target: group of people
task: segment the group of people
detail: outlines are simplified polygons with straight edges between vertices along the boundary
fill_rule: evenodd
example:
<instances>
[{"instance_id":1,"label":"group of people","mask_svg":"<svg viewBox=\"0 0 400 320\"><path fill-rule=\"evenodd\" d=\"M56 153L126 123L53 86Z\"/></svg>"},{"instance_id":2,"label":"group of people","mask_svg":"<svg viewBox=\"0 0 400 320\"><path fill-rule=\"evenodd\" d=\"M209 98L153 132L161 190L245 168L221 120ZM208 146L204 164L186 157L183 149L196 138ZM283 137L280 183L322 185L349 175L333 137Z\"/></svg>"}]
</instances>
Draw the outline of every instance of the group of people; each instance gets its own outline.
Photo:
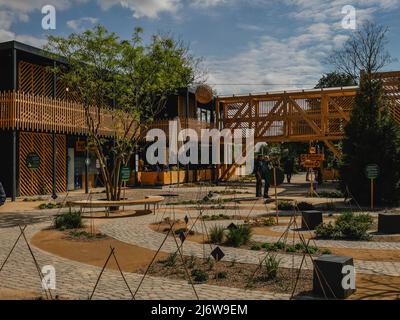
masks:
<instances>
[{"instance_id":1,"label":"group of people","mask_svg":"<svg viewBox=\"0 0 400 320\"><path fill-rule=\"evenodd\" d=\"M270 158L259 155L255 162L254 168L254 172L256 179L256 197L270 198L269 193L269 189L272 182L273 176L271 172L273 168ZM288 183L291 183L291 179L294 171L294 160L291 158L287 158L284 163L284 173L286 177ZM264 191L262 194L263 184L264 180Z\"/></svg>"}]
</instances>

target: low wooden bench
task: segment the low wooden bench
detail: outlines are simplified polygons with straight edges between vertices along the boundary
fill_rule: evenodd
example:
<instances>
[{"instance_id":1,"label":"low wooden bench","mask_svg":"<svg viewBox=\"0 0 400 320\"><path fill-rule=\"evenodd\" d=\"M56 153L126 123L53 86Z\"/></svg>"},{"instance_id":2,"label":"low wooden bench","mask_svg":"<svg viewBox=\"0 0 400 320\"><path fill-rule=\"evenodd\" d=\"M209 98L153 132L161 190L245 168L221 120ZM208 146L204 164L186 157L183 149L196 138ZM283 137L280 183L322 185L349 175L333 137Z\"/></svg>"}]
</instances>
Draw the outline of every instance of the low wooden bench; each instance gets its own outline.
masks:
<instances>
[{"instance_id":1,"label":"low wooden bench","mask_svg":"<svg viewBox=\"0 0 400 320\"><path fill-rule=\"evenodd\" d=\"M105 208L106 212L106 216L108 216L110 212L109 208L116 207L120 207L140 205L144 205L144 210L150 210L150 206L153 205L154 210L153 211L154 215L159 205L159 203L163 201L165 197L159 196L146 196L145 199L133 200L110 201L94 200L84 200L67 202L67 206L71 208L72 207L76 207L85 208Z\"/></svg>"}]
</instances>

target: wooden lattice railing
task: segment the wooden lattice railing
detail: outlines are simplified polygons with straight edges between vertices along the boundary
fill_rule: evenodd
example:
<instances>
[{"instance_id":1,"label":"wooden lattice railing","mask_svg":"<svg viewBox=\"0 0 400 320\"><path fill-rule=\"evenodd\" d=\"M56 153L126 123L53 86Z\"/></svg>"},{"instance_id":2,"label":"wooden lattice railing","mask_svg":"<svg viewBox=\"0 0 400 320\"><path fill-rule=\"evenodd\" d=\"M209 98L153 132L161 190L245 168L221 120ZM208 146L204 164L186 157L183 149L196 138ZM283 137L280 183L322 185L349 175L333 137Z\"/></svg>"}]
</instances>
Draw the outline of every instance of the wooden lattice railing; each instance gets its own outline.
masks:
<instances>
[{"instance_id":1,"label":"wooden lattice railing","mask_svg":"<svg viewBox=\"0 0 400 320\"><path fill-rule=\"evenodd\" d=\"M0 92L0 129L14 129L26 131L47 132L82 135L88 133L85 111L84 105L78 103L29 94L18 92ZM98 134L105 136L113 136L116 132L116 126L113 114L111 110L105 108L100 111L99 117L97 117L98 109L92 106L89 111L91 115L94 119L99 119L100 124Z\"/></svg>"},{"instance_id":2,"label":"wooden lattice railing","mask_svg":"<svg viewBox=\"0 0 400 320\"><path fill-rule=\"evenodd\" d=\"M169 127L170 121L177 121L178 123L177 128L178 132L184 129L194 129L200 139L201 131L203 129L212 129L216 127L215 124L193 118L180 117L175 119L165 120L155 120L147 129L147 131L153 129L160 129L166 134L167 140L169 136Z\"/></svg>"}]
</instances>

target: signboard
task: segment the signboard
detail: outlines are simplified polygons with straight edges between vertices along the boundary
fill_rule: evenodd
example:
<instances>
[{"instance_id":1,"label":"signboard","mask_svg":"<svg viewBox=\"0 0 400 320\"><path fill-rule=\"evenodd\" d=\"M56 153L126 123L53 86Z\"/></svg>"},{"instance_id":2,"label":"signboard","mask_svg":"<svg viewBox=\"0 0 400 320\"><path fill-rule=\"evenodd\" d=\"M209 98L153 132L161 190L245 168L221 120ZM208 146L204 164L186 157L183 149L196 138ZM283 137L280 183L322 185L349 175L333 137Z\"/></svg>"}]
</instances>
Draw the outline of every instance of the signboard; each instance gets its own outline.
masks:
<instances>
[{"instance_id":1,"label":"signboard","mask_svg":"<svg viewBox=\"0 0 400 320\"><path fill-rule=\"evenodd\" d=\"M128 182L130 180L131 174L131 169L128 167L124 166L122 167L121 168L121 178L122 182Z\"/></svg>"},{"instance_id":2,"label":"signboard","mask_svg":"<svg viewBox=\"0 0 400 320\"><path fill-rule=\"evenodd\" d=\"M379 166L375 164L371 164L366 166L365 171L366 177L371 180L378 178L380 171Z\"/></svg>"},{"instance_id":3,"label":"signboard","mask_svg":"<svg viewBox=\"0 0 400 320\"><path fill-rule=\"evenodd\" d=\"M40 164L40 158L38 154L34 153L29 153L26 158L26 163L27 167L31 170L35 170L39 168Z\"/></svg>"},{"instance_id":4,"label":"signboard","mask_svg":"<svg viewBox=\"0 0 400 320\"><path fill-rule=\"evenodd\" d=\"M304 167L307 168L316 168L320 167L320 161L318 161L306 160L304 163Z\"/></svg>"},{"instance_id":5,"label":"signboard","mask_svg":"<svg viewBox=\"0 0 400 320\"><path fill-rule=\"evenodd\" d=\"M325 158L324 154L302 154L300 158L301 160L301 162L312 161L324 161L325 159Z\"/></svg>"},{"instance_id":6,"label":"signboard","mask_svg":"<svg viewBox=\"0 0 400 320\"><path fill-rule=\"evenodd\" d=\"M211 87L207 85L203 84L198 86L195 93L196 100L201 104L207 104L211 102L213 98L213 91Z\"/></svg>"}]
</instances>

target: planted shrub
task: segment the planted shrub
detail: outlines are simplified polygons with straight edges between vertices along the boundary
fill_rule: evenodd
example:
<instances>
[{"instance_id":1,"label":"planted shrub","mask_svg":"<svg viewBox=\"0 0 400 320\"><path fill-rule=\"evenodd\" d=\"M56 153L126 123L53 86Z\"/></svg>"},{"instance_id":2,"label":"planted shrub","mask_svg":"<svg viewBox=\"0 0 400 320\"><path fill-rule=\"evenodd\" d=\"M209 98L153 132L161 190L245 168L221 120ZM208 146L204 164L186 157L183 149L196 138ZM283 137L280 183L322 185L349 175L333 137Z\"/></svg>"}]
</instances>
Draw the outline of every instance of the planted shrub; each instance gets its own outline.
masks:
<instances>
[{"instance_id":1,"label":"planted shrub","mask_svg":"<svg viewBox=\"0 0 400 320\"><path fill-rule=\"evenodd\" d=\"M60 230L75 229L83 227L82 221L81 217L80 212L70 211L69 212L59 215L54 218L54 224L55 228Z\"/></svg>"},{"instance_id":2,"label":"planted shrub","mask_svg":"<svg viewBox=\"0 0 400 320\"><path fill-rule=\"evenodd\" d=\"M275 218L271 217L266 218L268 219L263 220L263 224L266 226L272 226L276 225L276 221Z\"/></svg>"},{"instance_id":3,"label":"planted shrub","mask_svg":"<svg viewBox=\"0 0 400 320\"><path fill-rule=\"evenodd\" d=\"M248 225L240 225L235 228L229 229L227 234L225 243L230 246L237 247L241 246L239 245L247 244L250 240L252 236L252 231L250 226Z\"/></svg>"},{"instance_id":4,"label":"planted shrub","mask_svg":"<svg viewBox=\"0 0 400 320\"><path fill-rule=\"evenodd\" d=\"M279 259L277 259L277 257L269 254L263 265L263 275L266 280L276 279L281 260Z\"/></svg>"},{"instance_id":5,"label":"planted shrub","mask_svg":"<svg viewBox=\"0 0 400 320\"><path fill-rule=\"evenodd\" d=\"M283 250L285 247L285 243L279 241L275 243L274 242L273 247L277 250Z\"/></svg>"},{"instance_id":6,"label":"planted shrub","mask_svg":"<svg viewBox=\"0 0 400 320\"><path fill-rule=\"evenodd\" d=\"M264 243L263 245L262 243L262 248L267 249L265 250L270 251L273 246L272 244L268 243Z\"/></svg>"},{"instance_id":7,"label":"planted shrub","mask_svg":"<svg viewBox=\"0 0 400 320\"><path fill-rule=\"evenodd\" d=\"M289 245L291 246L287 246L286 251L286 252L291 253L293 253L297 251L295 247L296 246Z\"/></svg>"},{"instance_id":8,"label":"planted shrub","mask_svg":"<svg viewBox=\"0 0 400 320\"><path fill-rule=\"evenodd\" d=\"M355 215L355 214L351 212L347 212L340 215L337 219L334 224L331 223L319 225L316 229L316 233L317 237L321 238L330 239L338 239L361 240L366 240L370 238L368 231L372 225L373 219L370 215L366 214Z\"/></svg>"},{"instance_id":9,"label":"planted shrub","mask_svg":"<svg viewBox=\"0 0 400 320\"><path fill-rule=\"evenodd\" d=\"M228 273L224 271L220 271L222 272L218 272L215 277L217 279L226 279L228 277Z\"/></svg>"},{"instance_id":10,"label":"planted shrub","mask_svg":"<svg viewBox=\"0 0 400 320\"><path fill-rule=\"evenodd\" d=\"M169 267L175 266L177 258L177 253L173 253L168 256L167 257L164 262L165 265Z\"/></svg>"},{"instance_id":11,"label":"planted shrub","mask_svg":"<svg viewBox=\"0 0 400 320\"><path fill-rule=\"evenodd\" d=\"M291 202L283 200L279 201L278 202L278 210L287 211L293 210L294 208L293 204Z\"/></svg>"},{"instance_id":12,"label":"planted shrub","mask_svg":"<svg viewBox=\"0 0 400 320\"><path fill-rule=\"evenodd\" d=\"M312 203L304 202L299 202L297 206L300 212L301 211L306 211L313 210L315 209L314 205L310 204Z\"/></svg>"},{"instance_id":13,"label":"planted shrub","mask_svg":"<svg viewBox=\"0 0 400 320\"><path fill-rule=\"evenodd\" d=\"M191 274L194 280L194 281L199 282L206 282L208 279L208 274L204 271L200 269L194 269Z\"/></svg>"},{"instance_id":14,"label":"planted shrub","mask_svg":"<svg viewBox=\"0 0 400 320\"><path fill-rule=\"evenodd\" d=\"M261 246L258 244L254 244L251 246L251 250L257 251L261 250Z\"/></svg>"},{"instance_id":15,"label":"planted shrub","mask_svg":"<svg viewBox=\"0 0 400 320\"><path fill-rule=\"evenodd\" d=\"M210 242L214 244L220 244L223 242L225 234L225 229L224 227L215 225L216 226L211 227L209 232Z\"/></svg>"}]
</instances>

